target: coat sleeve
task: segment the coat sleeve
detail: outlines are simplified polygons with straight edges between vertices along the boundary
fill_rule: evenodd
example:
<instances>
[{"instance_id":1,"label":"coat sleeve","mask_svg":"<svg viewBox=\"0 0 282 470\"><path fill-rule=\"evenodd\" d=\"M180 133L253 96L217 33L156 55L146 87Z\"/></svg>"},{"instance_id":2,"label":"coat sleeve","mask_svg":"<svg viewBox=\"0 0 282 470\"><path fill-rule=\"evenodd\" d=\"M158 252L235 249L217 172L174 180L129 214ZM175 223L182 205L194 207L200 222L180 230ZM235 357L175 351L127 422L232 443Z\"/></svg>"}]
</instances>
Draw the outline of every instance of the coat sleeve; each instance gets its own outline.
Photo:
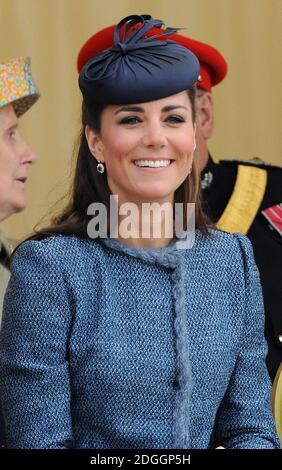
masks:
<instances>
[{"instance_id":1,"label":"coat sleeve","mask_svg":"<svg viewBox=\"0 0 282 470\"><path fill-rule=\"evenodd\" d=\"M236 233L242 255L245 284L245 324L242 334L240 351L225 395L217 414L213 433L215 441L212 447L220 445L227 448L240 449L267 449L280 448L271 411L270 399L271 395L271 384L265 362L267 348L264 336L264 309L259 274L254 260L252 247L248 238ZM238 276L240 271L238 266Z\"/></svg>"},{"instance_id":2,"label":"coat sleeve","mask_svg":"<svg viewBox=\"0 0 282 470\"><path fill-rule=\"evenodd\" d=\"M5 297L2 326L0 334L0 394L5 426L7 448L66 448L71 446L72 438L72 429L70 405L70 383L67 347L71 321L71 311L66 278L63 272L59 254L52 247L52 238L40 241L30 241L22 244L14 255L11 278Z\"/></svg>"}]
</instances>

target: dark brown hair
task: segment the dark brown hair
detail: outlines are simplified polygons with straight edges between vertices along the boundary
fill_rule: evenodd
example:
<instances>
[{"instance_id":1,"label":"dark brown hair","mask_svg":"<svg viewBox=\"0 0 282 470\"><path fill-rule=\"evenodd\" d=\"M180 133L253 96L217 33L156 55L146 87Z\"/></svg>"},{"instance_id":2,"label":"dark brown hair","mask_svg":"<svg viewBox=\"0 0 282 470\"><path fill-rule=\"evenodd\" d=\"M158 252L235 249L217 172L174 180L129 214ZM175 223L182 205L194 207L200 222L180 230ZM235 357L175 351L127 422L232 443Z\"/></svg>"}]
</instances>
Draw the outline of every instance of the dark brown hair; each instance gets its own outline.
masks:
<instances>
[{"instance_id":1,"label":"dark brown hair","mask_svg":"<svg viewBox=\"0 0 282 470\"><path fill-rule=\"evenodd\" d=\"M64 210L55 218L50 226L36 231L29 239L37 239L52 234L72 234L83 237L87 237L87 226L92 216L86 214L88 207L91 203L98 202L102 203L106 206L108 215L108 235L109 233L110 195L112 194L107 182L106 170L103 174L97 173L97 162L91 153L89 149L85 134L85 128L88 124L95 132L100 132L101 120L101 115L105 107L101 104L91 108L84 99L82 106L82 128L80 134L80 140L74 178L68 196L68 202ZM195 216L196 228L208 235L208 230L207 226L209 221L203 212L201 206L199 186L199 169L194 161L191 173L175 192L175 202L183 203L185 208L187 203L195 202ZM195 86L187 91L191 104L193 122L195 122ZM187 229L187 215L184 209L183 228Z\"/></svg>"}]
</instances>

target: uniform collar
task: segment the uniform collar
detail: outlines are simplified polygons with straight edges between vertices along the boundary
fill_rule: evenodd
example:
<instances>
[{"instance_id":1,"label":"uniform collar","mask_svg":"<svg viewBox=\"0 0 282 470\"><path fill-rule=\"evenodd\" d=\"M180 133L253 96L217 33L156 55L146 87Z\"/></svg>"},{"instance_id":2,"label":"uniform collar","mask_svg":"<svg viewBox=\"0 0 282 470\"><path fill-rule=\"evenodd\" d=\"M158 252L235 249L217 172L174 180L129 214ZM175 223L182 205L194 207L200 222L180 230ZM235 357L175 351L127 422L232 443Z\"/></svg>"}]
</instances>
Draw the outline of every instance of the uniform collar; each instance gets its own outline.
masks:
<instances>
[{"instance_id":1,"label":"uniform collar","mask_svg":"<svg viewBox=\"0 0 282 470\"><path fill-rule=\"evenodd\" d=\"M216 164L209 153L209 158L207 164L201 173L201 183L202 195L203 209L213 222L216 222L220 218L226 207L233 191L234 186L236 179L237 167L233 166L228 166L221 162Z\"/></svg>"}]
</instances>

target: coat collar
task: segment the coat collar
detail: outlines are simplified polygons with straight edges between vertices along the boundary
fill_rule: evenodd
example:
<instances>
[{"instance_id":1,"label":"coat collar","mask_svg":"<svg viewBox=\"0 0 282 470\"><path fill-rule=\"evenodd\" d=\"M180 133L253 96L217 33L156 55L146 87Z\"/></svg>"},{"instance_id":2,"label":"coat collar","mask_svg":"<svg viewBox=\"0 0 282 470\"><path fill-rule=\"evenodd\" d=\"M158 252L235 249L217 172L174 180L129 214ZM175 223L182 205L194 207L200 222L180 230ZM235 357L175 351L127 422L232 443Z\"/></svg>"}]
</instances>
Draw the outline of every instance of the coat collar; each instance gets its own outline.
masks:
<instances>
[{"instance_id":1,"label":"coat collar","mask_svg":"<svg viewBox=\"0 0 282 470\"><path fill-rule=\"evenodd\" d=\"M12 247L9 243L5 236L0 231L0 264L9 269L10 263L10 258L12 251Z\"/></svg>"}]
</instances>

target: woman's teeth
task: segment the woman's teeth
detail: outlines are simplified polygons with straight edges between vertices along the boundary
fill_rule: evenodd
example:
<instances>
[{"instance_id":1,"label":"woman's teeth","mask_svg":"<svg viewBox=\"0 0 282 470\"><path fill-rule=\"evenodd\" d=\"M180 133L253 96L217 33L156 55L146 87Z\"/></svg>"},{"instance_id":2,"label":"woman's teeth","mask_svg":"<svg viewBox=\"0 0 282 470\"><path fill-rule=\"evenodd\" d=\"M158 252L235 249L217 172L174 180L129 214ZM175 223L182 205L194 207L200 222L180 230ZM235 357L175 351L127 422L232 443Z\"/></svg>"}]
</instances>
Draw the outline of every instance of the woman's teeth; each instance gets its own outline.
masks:
<instances>
[{"instance_id":1,"label":"woman's teeth","mask_svg":"<svg viewBox=\"0 0 282 470\"><path fill-rule=\"evenodd\" d=\"M166 167L170 165L171 161L169 160L138 160L134 162L135 165L139 167L151 167L155 168L162 167Z\"/></svg>"}]
</instances>

